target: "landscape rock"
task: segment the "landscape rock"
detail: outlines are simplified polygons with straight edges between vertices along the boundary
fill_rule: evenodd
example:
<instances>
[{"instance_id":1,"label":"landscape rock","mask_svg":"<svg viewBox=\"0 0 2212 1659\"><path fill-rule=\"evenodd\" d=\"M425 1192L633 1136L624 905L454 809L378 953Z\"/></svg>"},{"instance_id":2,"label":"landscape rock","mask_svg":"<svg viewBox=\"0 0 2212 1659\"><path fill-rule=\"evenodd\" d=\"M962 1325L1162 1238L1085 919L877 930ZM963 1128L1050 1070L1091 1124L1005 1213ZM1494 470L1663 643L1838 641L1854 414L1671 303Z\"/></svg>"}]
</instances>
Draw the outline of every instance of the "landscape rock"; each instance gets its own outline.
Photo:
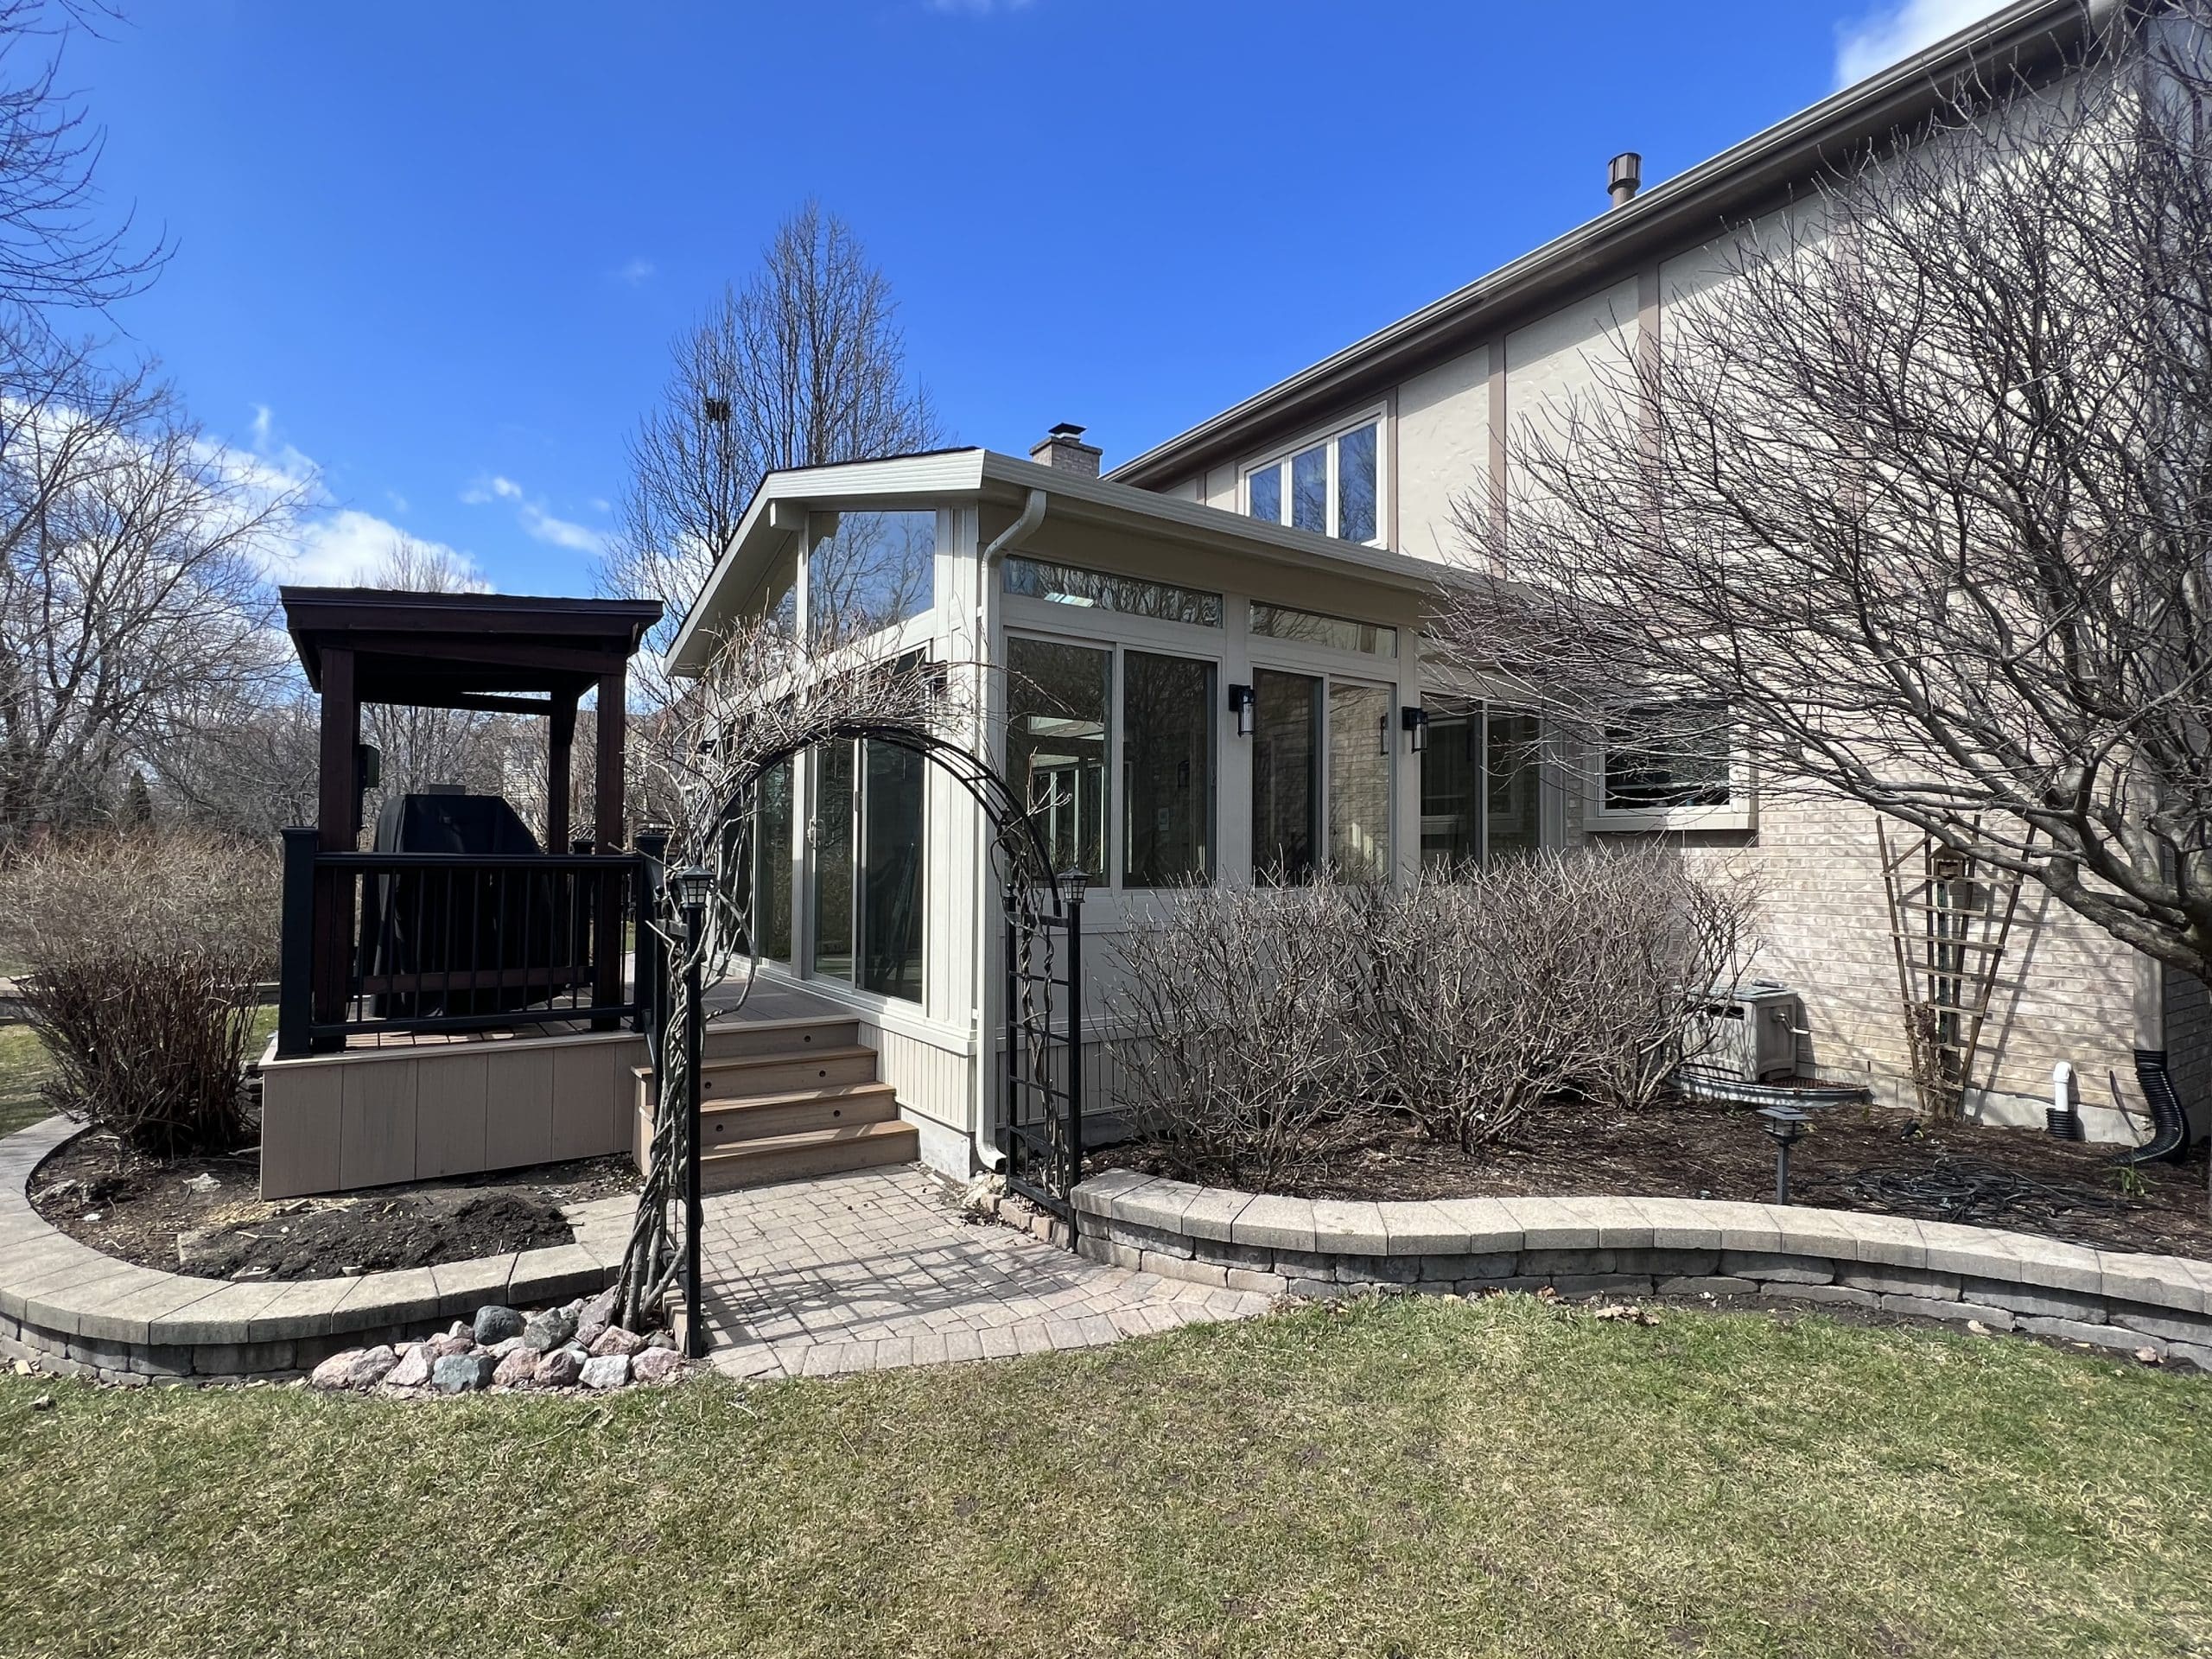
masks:
<instances>
[{"instance_id":1,"label":"landscape rock","mask_svg":"<svg viewBox=\"0 0 2212 1659\"><path fill-rule=\"evenodd\" d=\"M348 1387L346 1379L353 1367L365 1357L367 1350L353 1349L334 1354L315 1367L309 1376L310 1386L319 1389L336 1390Z\"/></svg>"},{"instance_id":2,"label":"landscape rock","mask_svg":"<svg viewBox=\"0 0 2212 1659\"><path fill-rule=\"evenodd\" d=\"M493 1376L494 1384L509 1387L518 1386L534 1380L542 1356L518 1344L499 1360Z\"/></svg>"},{"instance_id":3,"label":"landscape rock","mask_svg":"<svg viewBox=\"0 0 2212 1659\"><path fill-rule=\"evenodd\" d=\"M630 1380L631 1362L627 1354L613 1353L594 1357L585 1361L582 1368L581 1381L586 1388L596 1390L607 1390L621 1388Z\"/></svg>"},{"instance_id":4,"label":"landscape rock","mask_svg":"<svg viewBox=\"0 0 2212 1659\"><path fill-rule=\"evenodd\" d=\"M620 1326L608 1326L589 1345L589 1351L595 1357L620 1356L626 1358L645 1345L644 1338Z\"/></svg>"},{"instance_id":5,"label":"landscape rock","mask_svg":"<svg viewBox=\"0 0 2212 1659\"><path fill-rule=\"evenodd\" d=\"M565 1346L547 1354L538 1362L534 1380L538 1386L560 1388L575 1387L580 1380L583 1367L588 1357L582 1350L573 1346Z\"/></svg>"},{"instance_id":6,"label":"landscape rock","mask_svg":"<svg viewBox=\"0 0 2212 1659\"><path fill-rule=\"evenodd\" d=\"M432 1386L442 1392L452 1394L484 1389L492 1380L497 1363L487 1352L475 1351L445 1354L437 1359L432 1369Z\"/></svg>"},{"instance_id":7,"label":"landscape rock","mask_svg":"<svg viewBox=\"0 0 2212 1659\"><path fill-rule=\"evenodd\" d=\"M524 1317L515 1309L501 1305L486 1305L478 1309L474 1322L473 1335L478 1344L487 1346L522 1335L525 1327Z\"/></svg>"},{"instance_id":8,"label":"landscape rock","mask_svg":"<svg viewBox=\"0 0 2212 1659\"><path fill-rule=\"evenodd\" d=\"M392 1347L380 1344L361 1351L355 1362L346 1372L345 1387L365 1390L384 1380L399 1363L399 1356Z\"/></svg>"},{"instance_id":9,"label":"landscape rock","mask_svg":"<svg viewBox=\"0 0 2212 1659\"><path fill-rule=\"evenodd\" d=\"M658 1382L677 1373L683 1366L683 1358L673 1348L653 1346L639 1352L631 1361L631 1375L633 1380L641 1382Z\"/></svg>"},{"instance_id":10,"label":"landscape rock","mask_svg":"<svg viewBox=\"0 0 2212 1659\"><path fill-rule=\"evenodd\" d=\"M617 1289L610 1287L584 1304L578 1315L575 1340L588 1349L613 1322L618 1305Z\"/></svg>"},{"instance_id":11,"label":"landscape rock","mask_svg":"<svg viewBox=\"0 0 2212 1659\"><path fill-rule=\"evenodd\" d=\"M464 1333L448 1335L436 1338L430 1344L434 1358L467 1354L473 1351L476 1345L473 1338Z\"/></svg>"},{"instance_id":12,"label":"landscape rock","mask_svg":"<svg viewBox=\"0 0 2212 1659\"><path fill-rule=\"evenodd\" d=\"M524 1346L524 1338L519 1336L512 1336L486 1345L484 1351L489 1353L497 1360L503 1360L513 1352Z\"/></svg>"},{"instance_id":13,"label":"landscape rock","mask_svg":"<svg viewBox=\"0 0 2212 1659\"><path fill-rule=\"evenodd\" d=\"M430 1381L434 1355L429 1343L411 1343L399 1356L397 1363L383 1380L389 1385L396 1387L416 1388L427 1386Z\"/></svg>"},{"instance_id":14,"label":"landscape rock","mask_svg":"<svg viewBox=\"0 0 2212 1659\"><path fill-rule=\"evenodd\" d=\"M541 1313L531 1317L526 1324L521 1340L524 1347L541 1354L550 1352L564 1345L576 1335L577 1313L567 1308L559 1308Z\"/></svg>"}]
</instances>

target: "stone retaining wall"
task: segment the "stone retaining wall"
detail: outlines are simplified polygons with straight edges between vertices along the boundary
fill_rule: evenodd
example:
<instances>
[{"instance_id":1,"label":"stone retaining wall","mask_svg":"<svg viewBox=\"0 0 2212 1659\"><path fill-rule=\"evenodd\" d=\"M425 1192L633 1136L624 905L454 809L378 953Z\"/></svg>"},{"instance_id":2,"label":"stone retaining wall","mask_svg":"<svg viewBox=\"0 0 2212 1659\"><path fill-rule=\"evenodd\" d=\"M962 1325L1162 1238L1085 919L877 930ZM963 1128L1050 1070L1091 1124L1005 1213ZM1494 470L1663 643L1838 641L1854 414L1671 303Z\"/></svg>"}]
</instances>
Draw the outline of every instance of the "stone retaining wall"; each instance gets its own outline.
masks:
<instances>
[{"instance_id":1,"label":"stone retaining wall","mask_svg":"<svg viewBox=\"0 0 2212 1659\"><path fill-rule=\"evenodd\" d=\"M577 1237L572 1244L421 1268L324 1280L238 1282L198 1278L133 1265L99 1252L54 1229L31 1208L26 1189L34 1168L78 1129L58 1116L0 1141L0 1359L32 1361L45 1369L130 1385L163 1381L231 1382L302 1374L339 1351L414 1339L431 1321L471 1317L483 1303L549 1304L596 1293L613 1281L626 1240L634 1204L620 1196L566 1207Z\"/></svg>"},{"instance_id":2,"label":"stone retaining wall","mask_svg":"<svg viewBox=\"0 0 2212 1659\"><path fill-rule=\"evenodd\" d=\"M2147 1349L2174 1363L2212 1371L2212 1262L2089 1249L2033 1236L1849 1211L1732 1202L1618 1198L1478 1199L1397 1203L1308 1200L1209 1188L1114 1170L1076 1188L1079 1250L1092 1259L1181 1280L1271 1294L1328 1297L1370 1287L1457 1293L1551 1287L1561 1295L1751 1294L1847 1304L2069 1340L2131 1353Z\"/></svg>"}]
</instances>

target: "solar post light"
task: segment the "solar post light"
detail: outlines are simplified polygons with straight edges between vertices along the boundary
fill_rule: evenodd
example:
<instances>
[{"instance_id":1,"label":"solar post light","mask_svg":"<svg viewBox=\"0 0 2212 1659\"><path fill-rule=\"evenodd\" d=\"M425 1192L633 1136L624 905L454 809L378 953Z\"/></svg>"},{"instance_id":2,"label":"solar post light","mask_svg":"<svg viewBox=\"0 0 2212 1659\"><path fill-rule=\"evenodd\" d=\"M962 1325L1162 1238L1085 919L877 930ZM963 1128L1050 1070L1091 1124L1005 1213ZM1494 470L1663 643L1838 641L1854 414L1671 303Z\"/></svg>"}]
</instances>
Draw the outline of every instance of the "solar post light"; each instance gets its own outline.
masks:
<instances>
[{"instance_id":1,"label":"solar post light","mask_svg":"<svg viewBox=\"0 0 2212 1659\"><path fill-rule=\"evenodd\" d=\"M1791 1147L1808 1132L1811 1122L1808 1114L1795 1107L1770 1106L1759 1109L1758 1114L1767 1134L1777 1141L1776 1203L1788 1204Z\"/></svg>"}]
</instances>

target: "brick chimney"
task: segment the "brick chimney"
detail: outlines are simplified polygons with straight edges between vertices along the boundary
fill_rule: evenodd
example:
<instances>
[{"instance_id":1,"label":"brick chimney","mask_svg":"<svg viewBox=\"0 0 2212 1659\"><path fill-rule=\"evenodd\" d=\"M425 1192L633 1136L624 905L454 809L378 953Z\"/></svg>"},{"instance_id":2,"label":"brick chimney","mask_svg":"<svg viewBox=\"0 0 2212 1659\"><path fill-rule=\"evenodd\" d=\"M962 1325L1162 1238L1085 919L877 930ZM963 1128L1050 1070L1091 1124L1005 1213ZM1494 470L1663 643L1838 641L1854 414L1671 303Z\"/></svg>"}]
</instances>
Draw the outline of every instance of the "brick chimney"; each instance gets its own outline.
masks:
<instances>
[{"instance_id":1,"label":"brick chimney","mask_svg":"<svg viewBox=\"0 0 2212 1659\"><path fill-rule=\"evenodd\" d=\"M1051 428L1046 437L1029 451L1033 461L1059 470L1064 470L1093 478L1099 476L1103 452L1100 448L1081 442L1085 427L1063 422Z\"/></svg>"}]
</instances>

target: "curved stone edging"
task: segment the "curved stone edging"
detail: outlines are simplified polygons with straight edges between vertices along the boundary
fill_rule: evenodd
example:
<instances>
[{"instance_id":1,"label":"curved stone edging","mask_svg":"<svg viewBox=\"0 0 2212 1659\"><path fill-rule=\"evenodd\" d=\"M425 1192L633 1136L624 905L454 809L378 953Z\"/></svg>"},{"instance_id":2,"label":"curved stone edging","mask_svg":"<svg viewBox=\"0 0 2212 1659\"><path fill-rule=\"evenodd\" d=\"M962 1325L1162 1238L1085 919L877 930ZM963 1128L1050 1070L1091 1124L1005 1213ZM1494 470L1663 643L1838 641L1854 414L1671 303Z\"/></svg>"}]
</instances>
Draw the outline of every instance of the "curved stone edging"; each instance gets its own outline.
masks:
<instances>
[{"instance_id":1,"label":"curved stone edging","mask_svg":"<svg viewBox=\"0 0 2212 1659\"><path fill-rule=\"evenodd\" d=\"M241 1283L188 1276L134 1265L101 1253L54 1228L30 1206L27 1185L38 1165L79 1129L58 1116L0 1141L0 1357L35 1360L44 1367L128 1384L165 1380L231 1381L301 1373L343 1349L418 1337L429 1321L470 1315L484 1302L553 1303L604 1289L618 1272L635 1206L620 1196L563 1207L577 1235L570 1244L430 1267L331 1279Z\"/></svg>"},{"instance_id":2,"label":"curved stone edging","mask_svg":"<svg viewBox=\"0 0 2212 1659\"><path fill-rule=\"evenodd\" d=\"M2095 1249L2024 1234L1845 1211L1722 1201L1614 1197L1485 1198L1385 1203L1309 1200L1207 1187L1116 1170L1090 1178L1074 1189L1080 1251L1096 1260L1198 1282L1283 1294L1338 1295L1361 1286L1457 1292L1552 1287L1560 1294L1768 1295L1878 1306L1893 1312L2072 1340L2130 1352L2149 1348L2175 1362L2212 1371L2212 1262Z\"/></svg>"}]
</instances>

